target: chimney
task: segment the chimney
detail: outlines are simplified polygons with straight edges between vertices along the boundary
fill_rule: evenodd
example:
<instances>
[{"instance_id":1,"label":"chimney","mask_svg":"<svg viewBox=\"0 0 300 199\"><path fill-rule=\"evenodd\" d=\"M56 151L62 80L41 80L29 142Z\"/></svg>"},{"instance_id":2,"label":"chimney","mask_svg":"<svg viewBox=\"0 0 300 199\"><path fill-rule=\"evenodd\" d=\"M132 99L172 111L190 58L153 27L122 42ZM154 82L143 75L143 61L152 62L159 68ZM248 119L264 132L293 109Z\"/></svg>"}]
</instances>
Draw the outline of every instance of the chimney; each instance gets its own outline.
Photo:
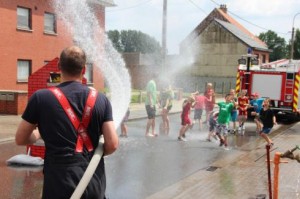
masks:
<instances>
[{"instance_id":1,"label":"chimney","mask_svg":"<svg viewBox=\"0 0 300 199\"><path fill-rule=\"evenodd\" d=\"M227 8L226 4L222 4L221 3L220 8L224 13L227 13Z\"/></svg>"}]
</instances>

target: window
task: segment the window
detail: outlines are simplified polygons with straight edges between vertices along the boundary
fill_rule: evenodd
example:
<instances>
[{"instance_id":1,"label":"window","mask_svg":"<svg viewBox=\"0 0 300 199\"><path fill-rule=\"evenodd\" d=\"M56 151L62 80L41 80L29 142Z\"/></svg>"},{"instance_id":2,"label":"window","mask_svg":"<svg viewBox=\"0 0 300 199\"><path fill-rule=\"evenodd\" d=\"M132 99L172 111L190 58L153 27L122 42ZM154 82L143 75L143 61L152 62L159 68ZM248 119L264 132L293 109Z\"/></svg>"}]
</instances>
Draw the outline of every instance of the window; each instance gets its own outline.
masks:
<instances>
[{"instance_id":1,"label":"window","mask_svg":"<svg viewBox=\"0 0 300 199\"><path fill-rule=\"evenodd\" d=\"M27 8L19 7L17 7L17 28L26 29L31 30L32 26L31 28L31 10Z\"/></svg>"},{"instance_id":2,"label":"window","mask_svg":"<svg viewBox=\"0 0 300 199\"><path fill-rule=\"evenodd\" d=\"M50 13L45 13L44 16L44 32L49 33L56 33L56 19L54 14Z\"/></svg>"},{"instance_id":3,"label":"window","mask_svg":"<svg viewBox=\"0 0 300 199\"><path fill-rule=\"evenodd\" d=\"M266 54L262 55L262 63L266 63L266 55L264 55Z\"/></svg>"},{"instance_id":4,"label":"window","mask_svg":"<svg viewBox=\"0 0 300 199\"><path fill-rule=\"evenodd\" d=\"M17 65L17 81L20 82L28 82L28 78L31 73L31 60L18 60Z\"/></svg>"},{"instance_id":5,"label":"window","mask_svg":"<svg viewBox=\"0 0 300 199\"><path fill-rule=\"evenodd\" d=\"M93 83L93 65L89 63L86 65L86 68L85 75L84 75L87 80L87 83Z\"/></svg>"}]
</instances>

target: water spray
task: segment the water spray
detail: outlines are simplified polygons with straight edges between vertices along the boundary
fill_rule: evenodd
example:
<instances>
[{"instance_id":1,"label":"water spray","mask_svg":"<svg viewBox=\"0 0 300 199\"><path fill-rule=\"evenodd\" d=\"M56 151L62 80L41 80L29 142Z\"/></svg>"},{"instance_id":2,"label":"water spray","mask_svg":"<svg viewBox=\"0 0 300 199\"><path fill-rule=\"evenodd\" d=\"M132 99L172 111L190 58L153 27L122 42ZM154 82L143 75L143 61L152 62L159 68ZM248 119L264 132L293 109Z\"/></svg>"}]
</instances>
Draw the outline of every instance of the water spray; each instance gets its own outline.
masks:
<instances>
[{"instance_id":1,"label":"water spray","mask_svg":"<svg viewBox=\"0 0 300 199\"><path fill-rule=\"evenodd\" d=\"M59 18L69 30L72 35L76 45L80 46L86 53L89 61L99 67L105 78L106 76L106 81L110 90L110 99L113 110L113 115L116 128L120 125L121 121L127 110L130 102L131 92L131 82L129 74L121 55L116 51L103 30L101 28L96 17L91 9L91 6L86 1L78 0L56 0L53 5ZM100 139L99 145L95 150L94 154L83 176L75 190L71 198L74 199L80 198L86 188L96 169L103 155L103 140Z\"/></svg>"}]
</instances>

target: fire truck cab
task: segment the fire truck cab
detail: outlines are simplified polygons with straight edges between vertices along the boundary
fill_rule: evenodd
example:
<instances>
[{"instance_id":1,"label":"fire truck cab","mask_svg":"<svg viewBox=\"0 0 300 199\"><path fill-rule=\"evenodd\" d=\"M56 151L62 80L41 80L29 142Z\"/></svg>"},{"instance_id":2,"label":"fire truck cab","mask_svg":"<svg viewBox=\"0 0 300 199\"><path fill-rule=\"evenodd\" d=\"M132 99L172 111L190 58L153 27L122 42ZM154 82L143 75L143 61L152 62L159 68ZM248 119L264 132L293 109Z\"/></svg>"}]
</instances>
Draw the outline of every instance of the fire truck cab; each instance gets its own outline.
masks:
<instances>
[{"instance_id":1,"label":"fire truck cab","mask_svg":"<svg viewBox=\"0 0 300 199\"><path fill-rule=\"evenodd\" d=\"M249 97L254 93L259 93L260 97L265 98L267 97L271 99L271 108L274 112L278 120L285 121L293 121L291 122L299 121L300 103L298 102L300 93L299 89L300 71L300 60L290 60L284 59L269 63L260 65L259 66L255 56L251 54L247 55L243 55L239 62L237 74L236 85L236 92L239 93L242 89L246 89Z\"/></svg>"}]
</instances>

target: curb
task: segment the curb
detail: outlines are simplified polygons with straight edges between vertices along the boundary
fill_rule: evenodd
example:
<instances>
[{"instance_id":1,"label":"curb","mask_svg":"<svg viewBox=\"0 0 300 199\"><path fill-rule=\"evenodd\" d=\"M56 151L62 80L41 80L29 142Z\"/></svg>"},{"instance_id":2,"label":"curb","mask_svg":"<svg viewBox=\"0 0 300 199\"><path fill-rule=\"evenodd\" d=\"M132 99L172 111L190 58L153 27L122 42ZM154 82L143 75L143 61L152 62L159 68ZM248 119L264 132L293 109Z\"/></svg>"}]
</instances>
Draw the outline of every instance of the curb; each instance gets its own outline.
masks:
<instances>
[{"instance_id":1,"label":"curb","mask_svg":"<svg viewBox=\"0 0 300 199\"><path fill-rule=\"evenodd\" d=\"M147 119L147 116L144 116L140 117L133 117L128 119L128 121L136 121L144 119ZM177 112L172 112L168 114L171 115L182 113L180 112L182 111L175 111ZM156 114L155 118L159 117L162 115Z\"/></svg>"},{"instance_id":2,"label":"curb","mask_svg":"<svg viewBox=\"0 0 300 199\"><path fill-rule=\"evenodd\" d=\"M0 139L0 143L10 142L14 140L16 138L14 137L7 137L9 138L4 138Z\"/></svg>"}]
</instances>

